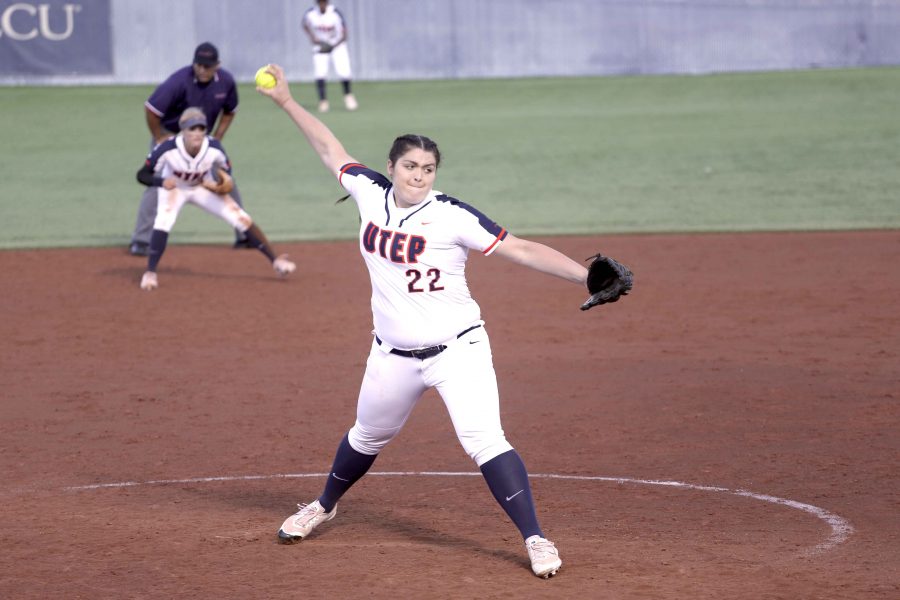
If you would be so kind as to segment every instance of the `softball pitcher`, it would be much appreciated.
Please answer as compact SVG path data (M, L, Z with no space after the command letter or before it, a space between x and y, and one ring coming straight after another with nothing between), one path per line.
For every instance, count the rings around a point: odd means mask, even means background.
M249 244L267 256L278 276L285 276L295 270L295 264L284 255L276 257L266 237L249 215L229 194L233 188L230 163L221 142L207 135L207 123L204 111L197 107L189 107L180 115L178 135L159 144L151 152L144 165L136 175L140 183L157 189L157 211L150 242L147 271L142 276L140 288L148 291L158 288L157 266L166 248L169 234L181 210L186 203L192 203L227 222L247 237Z
M498 391L489 338L477 303L471 298L464 274L469 250L497 256L585 286L588 270L550 247L517 238L467 204L432 189L441 158L437 145L424 136L406 135L396 138L387 158L387 177L357 162L323 123L294 102L280 66L269 66L278 83L273 89L256 89L271 98L291 117L328 169L355 200L360 214L360 250L369 272L372 286L373 339L358 399L356 421L340 443L322 495L285 520L278 533L281 542L290 543L306 538L317 526L335 517L338 500L372 465L380 451L398 434L423 392L435 387L446 406L461 444L480 469L492 494L522 534L534 574L545 578L556 574L562 564L555 544L546 538L538 523L526 467L505 436L500 420Z

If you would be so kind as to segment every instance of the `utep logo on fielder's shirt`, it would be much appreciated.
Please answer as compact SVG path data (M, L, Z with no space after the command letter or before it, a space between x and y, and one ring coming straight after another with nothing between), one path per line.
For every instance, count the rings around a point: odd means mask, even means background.
M182 180L192 185L194 185L201 181L205 175L208 171L201 172L191 171L183 171L173 170L173 175Z
M418 256L424 252L426 245L426 240L422 236L409 234L380 228L370 221L366 227L362 237L363 246L370 253L374 253L377 247L381 257L389 259L393 262L410 264L418 262Z

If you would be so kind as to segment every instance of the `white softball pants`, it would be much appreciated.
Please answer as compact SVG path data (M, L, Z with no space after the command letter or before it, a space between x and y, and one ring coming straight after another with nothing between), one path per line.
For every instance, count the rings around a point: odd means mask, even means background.
M159 186L157 200L157 212L154 224L154 229L170 232L176 221L179 213L186 203L192 203L209 213L227 222L234 228L243 233L253 225L252 219L230 195L222 196L199 185L192 187L176 187L171 191Z
M337 46L329 53L313 53L313 60L315 79L326 79L329 72L329 65L333 64L336 75L342 81L352 79L352 74L347 43L343 42Z
M438 355L423 360L391 354L374 340L370 353L357 405L357 420L348 435L350 446L358 452L370 455L378 454L400 431L423 393L431 386L438 391L449 413L457 436L465 451L479 466L512 448L506 439L500 421L498 390L489 339L483 326L447 343L448 348Z

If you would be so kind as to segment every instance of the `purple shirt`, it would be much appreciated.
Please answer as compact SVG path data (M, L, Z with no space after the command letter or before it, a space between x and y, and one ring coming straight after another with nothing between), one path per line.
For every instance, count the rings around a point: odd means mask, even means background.
M178 119L185 109L192 106L200 107L206 114L209 133L213 131L220 112L231 113L236 111L238 104L238 94L233 76L223 68L218 69L212 81L207 84L200 84L195 77L192 66L187 66L176 71L157 87L145 103L146 107L161 118L162 127L173 133L179 132Z

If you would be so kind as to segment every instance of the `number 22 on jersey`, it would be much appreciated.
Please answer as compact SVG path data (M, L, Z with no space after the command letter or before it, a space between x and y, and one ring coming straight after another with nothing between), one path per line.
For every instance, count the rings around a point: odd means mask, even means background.
M362 241L363 247L370 253L378 253L381 257L400 264L413 264L418 262L418 257L425 250L426 242L424 237L381 228L370 221L363 232ZM441 275L440 269L434 268L428 269L424 274L416 268L410 268L405 272L408 279L408 289L410 293L434 292L444 290L443 286L438 283Z

